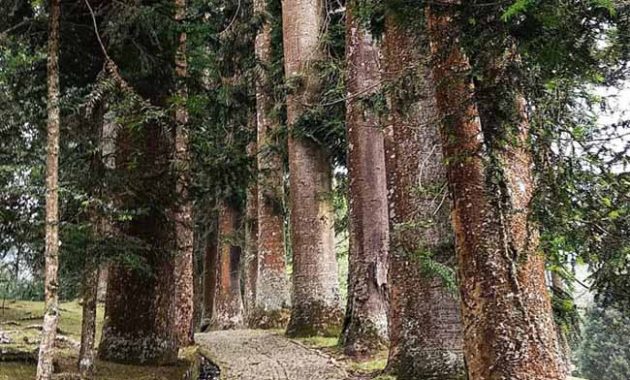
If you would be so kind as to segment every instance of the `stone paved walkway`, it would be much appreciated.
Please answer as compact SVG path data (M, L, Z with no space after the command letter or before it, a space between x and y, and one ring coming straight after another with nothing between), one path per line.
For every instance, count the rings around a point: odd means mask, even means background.
M277 332L258 330L229 330L196 334L196 340L198 344L208 351L208 357L220 367L222 380L345 380L349 378L348 374L333 358L316 350L305 347L300 344L288 339Z

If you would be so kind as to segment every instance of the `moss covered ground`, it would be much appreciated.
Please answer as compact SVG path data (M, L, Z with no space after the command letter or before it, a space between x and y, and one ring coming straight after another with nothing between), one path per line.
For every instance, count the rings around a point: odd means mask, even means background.
M0 308L0 331L4 331L12 339L10 344L0 344L0 358L6 357L10 352L23 358L37 351L40 331L36 327L41 325L44 307L43 302L23 301L6 301L4 308ZM177 365L157 367L124 365L96 360L97 380L183 380L185 373L191 368L189 351L185 359L181 360ZM56 353L55 368L55 373L65 373L71 375L76 372L76 365L78 353L72 342L78 343L80 339L81 323L81 307L78 302L69 302L60 304L60 318L58 332L69 339L70 344L61 344ZM0 380L32 380L35 376L35 355L32 361L0 361ZM100 334L103 318L103 309L100 305L97 311L97 333L96 342L100 341Z

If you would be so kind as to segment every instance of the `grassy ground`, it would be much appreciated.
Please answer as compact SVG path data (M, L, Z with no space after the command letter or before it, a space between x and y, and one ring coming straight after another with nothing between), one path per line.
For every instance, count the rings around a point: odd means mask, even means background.
M4 309L0 309L0 330L8 333L13 342L9 344L0 344L0 358L8 352L32 353L37 351L40 331L33 327L42 324L43 302L19 301L7 301ZM190 361L181 361L178 365L165 367L135 366L96 361L97 380L181 380L186 372L190 367ZM69 302L60 304L59 333L76 342L80 341L81 319L81 306L76 302ZM32 380L35 375L35 362L15 362L0 362L0 380ZM56 356L56 372L72 373L76 371L77 353L76 349L69 346L58 349ZM100 335L103 318L103 308L99 307L97 311L97 337L96 342L100 342Z
M385 350L379 353L370 359L365 361L357 361L350 358L345 355L338 343L338 338L330 337L311 337L295 339L306 346L323 351L332 356L338 361L343 363L348 370L353 376L353 378L362 379L385 380L395 380L394 376L380 375L387 363L388 352Z

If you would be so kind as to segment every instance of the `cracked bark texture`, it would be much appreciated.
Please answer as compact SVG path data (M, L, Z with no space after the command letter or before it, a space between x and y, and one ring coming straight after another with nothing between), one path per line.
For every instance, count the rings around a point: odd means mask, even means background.
M274 102L268 70L272 62L271 51L271 24L266 18L256 36L255 47L256 56L262 67L256 79L257 144L258 148L257 157L258 177L257 206L258 228L257 277L255 307L250 323L253 327L268 328L280 328L286 326L286 317L290 303L289 285L286 267L284 244L283 183L283 164L279 148L275 145L279 143L274 137L280 127L280 120L273 113ZM254 0L254 11L264 16L267 11L267 0Z
M241 249L235 242L239 221L239 212L237 208L225 199L221 204L219 209L218 230L218 261L217 284L214 301L214 309L210 328L219 330L239 328L244 325L244 308L241 294L240 271Z
M376 42L354 14L357 2L348 3L346 18L346 44L347 82L346 121L348 138L349 214L349 252L348 301L341 340L345 353L353 357L366 358L385 348L388 342L387 299L388 245L389 234L384 142L384 134L378 114L362 101L379 90L381 81L380 68L380 52Z
M116 229L138 243L138 249L133 253L142 256L144 267L132 267L115 262L110 265L105 306L105 317L102 336L98 352L100 359L117 362L140 364L165 364L176 362L178 345L174 332L175 310L175 288L173 251L176 247L173 224L165 216L163 210L156 207L148 207L146 214L136 215L132 220L120 223ZM172 145L168 141L167 133L155 125L145 125L140 130L122 128L116 133L116 176L125 180L124 189L138 189L134 192L126 191L116 196L121 208L135 209L144 205L168 205L167 200L173 193L173 183L168 177L169 158L172 154Z
M441 133L444 153L448 160L447 173L453 204L452 220L456 236L465 337L465 353L470 379L499 380L562 379L566 377L560 364L556 335L544 274L544 258L538 250L539 239L536 226L530 219L533 192L532 159L528 147L529 127L523 98L511 90L515 119L501 121L499 114L491 114L497 105L487 103L498 98L477 97L470 76L470 65L459 44L460 32L455 20L454 6L456 1L441 5L433 4L429 10L429 27L434 64L433 71L436 81L437 105L444 121ZM500 72L483 78L481 93L487 94ZM510 130L511 138L497 143L498 126Z
M51 0L50 7L48 31L47 84L47 131L46 162L45 233L45 275L44 284L45 308L41 339L39 349L36 377L37 380L48 380L52 378L53 372L54 346L59 316L58 293L58 280L59 224L58 193L58 172L60 121L59 92L59 54L60 0Z
M336 257L334 246L334 215L332 201L332 172L327 155L322 147L309 139L290 135L288 143L290 180L291 226L291 240L293 256L293 289L292 310L287 332L288 336L338 335L343 313L341 309ZM282 7L285 68L286 82L296 82L295 88L287 95L287 121L290 129L305 111L305 105L314 99L319 89L320 80L313 68L314 62L322 57L320 36L323 28L324 9L321 0L285 0Z
M189 196L190 174L190 159L188 129L187 90L185 82L187 75L186 41L187 37L186 32L182 30L178 33L177 49L175 54L176 96L180 99L175 108L175 147L174 162L176 179L175 184L176 197L173 216L175 227L176 250L174 263L176 316L175 327L175 332L178 344L183 347L194 344L193 329L194 297L193 259L194 239L192 209L192 201ZM175 0L175 21L181 25L186 15L186 0Z
M433 88L433 82L428 65L428 45L425 37L387 17L384 44L385 69L384 74L389 82L396 83L395 90L388 94L391 111L386 142L386 154L390 227L390 351L387 370L396 374L398 379L465 379L461 317L457 298L439 275L429 270L430 263L454 267L455 255L452 229L450 225L445 175Z

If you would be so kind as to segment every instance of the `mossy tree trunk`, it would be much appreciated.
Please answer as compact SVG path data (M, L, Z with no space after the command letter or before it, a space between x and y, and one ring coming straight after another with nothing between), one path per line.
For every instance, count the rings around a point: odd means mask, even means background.
M241 249L235 241L239 223L239 212L237 208L225 199L221 203L219 211L218 230L218 261L217 284L214 301L214 309L211 324L211 328L220 330L238 328L244 326L244 308L241 294L240 271Z
M456 236L465 337L465 354L470 378L474 380L525 379L564 379L566 375L560 363L556 335L544 273L544 258L538 250L539 241L537 228L530 218L533 191L532 158L528 148L529 129L524 100L518 93L518 86L504 93L499 83L503 73L490 66L481 81L478 95L470 77L470 65L459 44L461 38L454 1L430 6L428 17L434 63L433 70L436 81L437 103L443 122L441 133L450 191L453 198L453 226ZM509 51L496 53L494 63L512 59ZM498 104L510 104L511 111L509 119L504 112L496 113Z
M166 218L163 210L168 208L173 188L168 172L171 145L167 140L167 133L156 125L146 125L139 129L122 129L118 130L116 153L116 176L125 182L122 190L135 188L134 192L124 191L117 195L121 209L145 208L147 212L133 217L130 221L120 223L116 230L122 235L127 235L134 244L123 247L130 250L129 254L140 256L142 265L131 265L115 262L110 265L106 299L104 327L98 353L101 359L118 362L138 364L165 364L176 362L178 345L175 333L175 290L173 253L176 247L172 222Z
M342 318L336 257L334 247L334 212L332 202L332 172L327 155L323 148L313 141L301 136L290 135L288 145L290 178L291 238L293 257L293 307L287 331L288 336L335 335L339 333ZM321 81L314 69L314 63L322 57L320 36L322 32L324 16L322 0L286 0L282 6L283 24L283 41L285 64L285 74L288 82L297 84L287 97L287 120L290 130L306 111L304 104L308 104L316 97Z
M192 201L189 194L190 178L190 159L188 129L187 88L185 81L187 76L186 42L187 38L183 23L186 13L186 0L175 0L175 20L179 25L179 31L175 56L176 90L177 103L175 109L175 150L174 154L176 197L173 217L175 225L176 250L174 263L176 316L175 326L177 341L180 346L186 346L194 344L193 314L194 310L194 287L193 264L194 239L192 207Z
M58 166L60 123L59 92L59 54L60 0L51 0L49 11L47 74L47 135L46 158L46 177L45 234L45 279L44 283L45 301L45 309L36 375L36 380L48 380L52 378L53 370L54 345L59 317L58 294L58 281L59 223L58 192Z
M387 369L401 380L414 379L465 379L461 317L455 289L449 290L447 284L454 281L455 254L452 229L449 223L449 206L436 107L434 101L433 82L428 65L428 42L416 28L407 26L388 16L384 42L385 78L396 88L389 93L390 117L386 142L387 178L390 209L390 351Z
M379 46L355 15L357 1L348 2L346 17L346 41L347 85L346 120L348 136L349 212L349 253L348 300L341 340L345 353L351 356L361 358L369 357L385 347L388 341L387 302L387 287L389 227L383 130L378 113L364 101L379 91L381 82Z
M257 157L257 213L258 225L257 270L255 308L251 314L249 323L252 327L269 328L285 327L290 301L289 285L286 269L284 242L283 190L283 165L278 142L274 137L280 128L280 121L273 111L274 101L272 95L272 86L268 71L272 63L271 50L271 26L266 14L267 0L254 0L254 11L263 17L264 21L257 34L255 42L256 57L262 66L256 79L257 144L258 148Z

